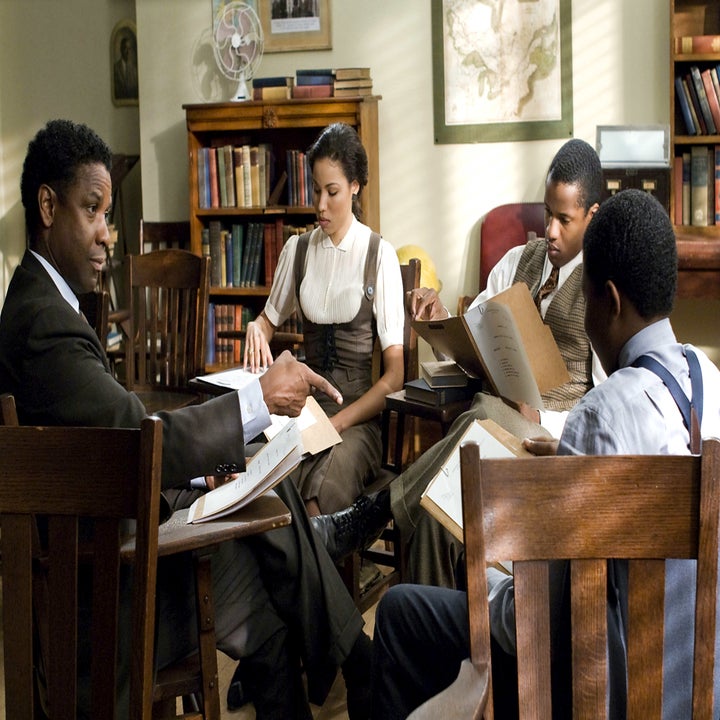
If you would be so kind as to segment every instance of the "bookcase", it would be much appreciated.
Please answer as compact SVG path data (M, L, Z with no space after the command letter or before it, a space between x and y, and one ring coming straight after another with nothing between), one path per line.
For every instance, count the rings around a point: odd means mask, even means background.
M234 286L212 283L209 302L229 307L241 305L255 315L261 311L269 294L273 266L266 279L266 264L276 262L276 254L283 241L277 239L283 230L286 237L294 228L312 227L316 221L310 195L299 202L289 188L297 186L288 158L307 150L322 128L334 122L344 122L356 128L368 155L369 181L360 196L364 223L380 232L379 199L378 109L379 96L360 96L349 98L296 99L183 105L186 115L189 162L188 178L189 192L190 247L197 255L207 251L211 226L215 234L220 227L232 234L233 226L242 225L246 241L249 227L272 228L271 236L275 238L275 255L262 253L259 259L260 269L253 285ZM202 167L207 157L206 148L215 148L217 157L221 154L218 150L229 146L234 150L245 146L264 148L266 201L255 204L243 204L237 192L234 205L213 207L201 182L203 177ZM283 331L275 334L273 351L289 346L299 347L303 336L297 332ZM220 361L208 364L208 372L234 361L224 358ZM228 184L233 175L226 175Z
M720 74L720 42L713 42L711 35L720 41L720 4L715 0L670 0L670 156L672 164L670 198L670 214L677 236L679 264L679 297L720 298L720 223L715 223L716 201L720 193L720 187L715 188L716 164L720 172L720 126L714 131L693 112L693 74L703 87L703 74L712 81L712 72ZM703 192L697 174L691 183L693 158L696 171L702 171L703 160L707 169L707 183ZM703 196L707 199L706 220L693 217L695 210L701 209ZM704 110L712 116L711 97L706 94ZM687 116L689 110L692 123L689 127Z

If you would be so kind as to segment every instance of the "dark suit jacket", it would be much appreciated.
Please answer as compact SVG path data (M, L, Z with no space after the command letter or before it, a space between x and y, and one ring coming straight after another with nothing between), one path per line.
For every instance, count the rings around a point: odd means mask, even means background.
M117 382L111 373L107 357L93 329L64 299L40 262L28 251L13 275L0 316L0 391L14 394L21 424L138 427L146 412L140 400ZM163 423L163 488L185 484L191 478L214 473L218 463L235 463L244 468L244 448L241 412L235 392L198 405L171 412L156 413Z

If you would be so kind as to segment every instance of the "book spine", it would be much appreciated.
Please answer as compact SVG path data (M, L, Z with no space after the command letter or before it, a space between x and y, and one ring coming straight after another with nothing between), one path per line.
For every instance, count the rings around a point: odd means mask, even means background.
M720 103L716 94L709 68L701 72L701 76L710 111L714 125L716 134L720 129Z
M297 77L295 85L296 87L300 86L317 85L332 85L334 82L334 77L331 75L302 75Z
M319 76L334 76L334 71L330 68L322 68L318 69L300 69L296 70L296 77Z
M277 100L290 99L292 91L291 87L283 85L284 86L266 86L253 88L253 100L261 101L264 100Z
M711 114L708 100L698 66L693 65L690 70L692 81L693 82L705 123L707 134L716 134L716 128Z
M250 165L250 145L242 145L243 169L244 202L244 207L250 207L252 203L251 174Z
M209 199L205 193L207 170L208 155L207 148L202 147L198 149L197 156L197 171L198 193L198 204L201 209L205 209L210 207Z
M691 223L691 154L685 151L682 155L683 168L682 183L682 212L683 224L688 225Z
M225 165L225 157L222 147L216 150L217 158L217 174L219 189L220 203L220 207L228 207L227 202L227 191Z
M683 186L682 182L683 172L683 157L680 155L674 157L673 164L673 188L674 196L673 200L675 211L675 224L679 225L683 225L682 202Z
M274 223L263 223L263 244L264 266L264 284L266 287L270 287L272 283L272 273L273 269L272 264L272 256L274 245Z
M236 207L235 188L233 153L233 149L231 145L227 145L223 147L223 152L225 160L225 175L227 199L227 207Z
M244 175L242 153L242 148L233 148L234 162L235 187L236 207L244 207Z
M715 53L720 52L720 35L696 35L694 36L680 36L674 38L675 54L704 53Z
M708 222L707 214L708 200L708 154L706 146L692 146L691 151L691 224L694 226L707 226Z
M336 68L334 74L336 80L367 78L370 78L370 67L359 67L357 68Z
M241 275L244 233L244 228L242 224L237 223L232 226L233 260L233 287L241 287Z
M221 286L222 280L222 259L221 236L221 221L213 220L209 222L209 239L211 263L211 286L216 287Z
M260 180L259 171L258 146L251 146L250 151L250 166L251 188L251 205L254 207L258 207L260 203L259 196L259 186Z
M216 208L220 207L218 179L217 154L216 148L210 147L207 154L208 162L208 174L210 186L210 208Z
M704 135L707 134L707 127L705 123L700 103L693 80L690 74L688 73L685 79L685 86L688 90L691 104L694 110L693 120L698 124L699 131L698 134Z
M314 85L296 86L293 90L293 98L313 98L332 97L333 93L333 85L328 84L326 85Z
M240 282L242 287L246 287L250 284L248 282L249 272L250 258L252 247L252 243L254 238L253 231L254 222L247 225L243 253L242 265Z
M688 135L697 135L697 130L693 121L687 97L684 91L683 85L681 77L677 76L675 79L675 88L677 100L679 105Z

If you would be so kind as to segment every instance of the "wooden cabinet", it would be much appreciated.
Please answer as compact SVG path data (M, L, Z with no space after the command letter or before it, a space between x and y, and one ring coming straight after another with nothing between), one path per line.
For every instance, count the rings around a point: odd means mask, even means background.
M715 51L698 51L687 38L702 36L720 36L720 4L715 0L670 0L670 157L674 164L676 158L693 153L693 147L713 151L716 145L720 148L720 127L716 133L689 134L683 115L676 78L685 79L692 74L692 67L697 68L700 72L720 67L720 48ZM714 217L709 217L709 224L705 226L694 225L684 214L677 192L677 176L672 172L670 199L670 214L675 227L678 240L679 268L678 298L700 297L720 299L720 224L714 224ZM708 168L712 178L715 173L714 158Z
M344 122L356 128L367 153L369 164L369 181L361 195L363 221L375 230L380 231L379 202L378 95L352 98L299 99L295 100L184 105L188 135L191 250L198 254L203 252L203 230L209 229L211 221L219 221L224 229L230 230L233 224L275 223L279 220L287 226L314 225L315 215L312 205L289 204L287 189L282 192L276 204L263 206L204 207L207 203L201 198L198 169L202 148L229 146L235 147L265 145L271 148L272 174L275 183L287 169L287 153L293 150L306 151L323 127L335 122ZM253 287L232 287L213 285L210 292L210 302L249 306L256 314L262 310L270 289L264 282ZM276 333L278 343L300 342L301 337Z

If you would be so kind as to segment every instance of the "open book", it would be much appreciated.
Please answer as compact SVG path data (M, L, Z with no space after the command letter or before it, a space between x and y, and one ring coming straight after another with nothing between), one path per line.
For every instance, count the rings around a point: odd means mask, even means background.
M468 311L465 315L437 321L412 321L412 327L436 350L458 363L469 375L486 379L494 393L516 403L524 402L538 409L543 409L542 394L569 381L570 377L562 357L549 327L544 324L524 283L516 283L511 287Z
M508 432L491 419L476 420L471 424L453 449L450 455L437 474L430 482L421 497L420 505L462 542L463 536L462 496L460 466L460 446L466 442L477 442L480 448L480 457L485 458L506 458L533 455L523 448L521 440Z
M308 396L304 407L299 417L295 418L301 435L302 443L305 453L311 456L343 441L341 437L324 411L313 396ZM197 380L231 390L240 390L253 380L259 377L259 373L253 373L242 368L232 369L198 377ZM286 424L290 421L290 417L270 414L271 424L264 432L266 438L270 440L277 435Z
M243 507L276 485L300 463L303 455L303 448L298 424L293 420L288 423L249 460L246 470L235 479L203 495L192 504L188 513L188 523L196 523L218 518L231 513Z

